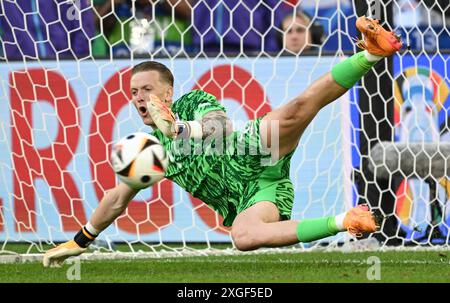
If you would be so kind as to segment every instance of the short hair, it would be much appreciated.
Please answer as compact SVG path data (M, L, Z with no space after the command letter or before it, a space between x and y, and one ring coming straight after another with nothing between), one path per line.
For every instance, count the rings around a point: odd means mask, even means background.
M281 27L285 20L289 18L292 18L294 23L296 18L299 18L309 25L310 24L312 20L311 16L306 13L307 12L300 11L296 11L295 14L289 14L285 16L284 17L282 20Z
M174 82L174 77L171 71L164 65L158 62L154 61L146 61L135 65L132 69L132 75L135 75L136 73L148 71L157 71L159 74L161 79L172 86L173 88Z

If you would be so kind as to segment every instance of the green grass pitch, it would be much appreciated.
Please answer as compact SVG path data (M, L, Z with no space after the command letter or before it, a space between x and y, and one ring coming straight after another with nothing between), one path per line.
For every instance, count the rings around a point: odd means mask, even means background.
M0 282L9 282L138 282L267 282L273 283L284 282L382 282L450 282L450 252L446 251L396 252L372 252L350 253L328 252L288 253L260 254L250 254L227 256L208 256L173 258L153 258L136 260L90 261L81 261L79 268L79 280L69 280L67 274L73 264L66 264L61 268L44 268L40 263L0 264ZM379 280L368 279L368 273L374 279L374 263L368 264L368 258L374 256L380 259Z

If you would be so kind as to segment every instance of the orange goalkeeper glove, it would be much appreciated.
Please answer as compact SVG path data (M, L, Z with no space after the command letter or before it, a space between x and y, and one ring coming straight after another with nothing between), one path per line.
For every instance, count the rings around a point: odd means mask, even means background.
M147 108L154 122L158 128L166 137L173 138L177 137L178 129L176 123L176 119L174 114L170 108L156 96L151 93L147 102Z
M81 254L87 250L87 248L83 248L78 245L74 240L70 240L52 249L48 250L45 254L43 259L43 263L44 267L60 267L66 259L73 256L77 256Z

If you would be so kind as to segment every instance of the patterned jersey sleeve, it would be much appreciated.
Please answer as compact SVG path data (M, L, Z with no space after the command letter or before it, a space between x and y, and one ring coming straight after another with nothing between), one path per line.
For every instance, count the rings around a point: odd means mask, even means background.
M196 90L184 95L173 104L172 109L177 115L180 120L186 121L201 120L204 115L209 112L218 110L226 112L225 107L219 103L215 96L200 90Z

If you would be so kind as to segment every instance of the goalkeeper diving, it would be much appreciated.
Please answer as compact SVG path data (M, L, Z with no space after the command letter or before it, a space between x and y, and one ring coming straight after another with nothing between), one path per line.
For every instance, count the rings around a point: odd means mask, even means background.
M302 93L287 103L257 119L249 121L243 131L232 131L232 123L227 117L225 109L214 96L200 90L189 92L173 103L174 77L169 69L160 63L152 61L143 62L133 67L131 81L132 100L144 123L154 128L152 133L171 155L165 176L208 205L223 217L225 226L231 226L231 237L237 249L247 251L265 247L276 247L292 245L301 242L309 242L335 235L340 232L347 231L354 235L376 232L379 227L372 213L366 205L360 205L338 215L300 220L291 220L291 213L294 201L294 188L289 176L290 161L304 131L319 111L328 104L337 99L358 82L378 61L399 51L403 45L393 32L387 31L375 20L365 17L359 17L355 25L365 38L357 43L364 50L335 65L331 71L314 82ZM71 240L47 251L43 259L44 266L60 266L66 258L83 253L102 231L108 227L126 208L138 191L120 182L115 188L107 192L87 223ZM222 155L207 152L208 148L202 153L171 153L174 141L183 139L193 142L201 140L212 149L213 140L205 140L221 136L232 141L231 149L237 149L241 145L266 151L251 155L234 153ZM277 159L268 165L263 163L266 158L274 159L275 154ZM270 133L276 129L278 134Z

